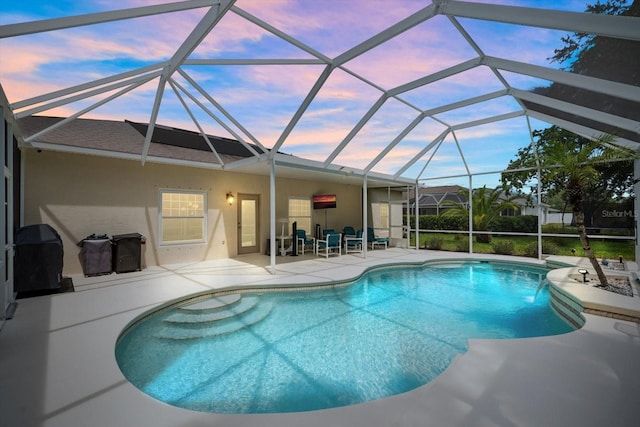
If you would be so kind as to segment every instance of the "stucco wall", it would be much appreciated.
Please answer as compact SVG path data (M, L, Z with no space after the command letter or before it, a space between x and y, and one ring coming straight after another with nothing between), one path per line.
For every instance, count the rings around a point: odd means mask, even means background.
M79 259L80 248L75 244L92 233L113 235L136 232L146 236L146 243L143 247L143 266L159 265L230 257L237 255L237 205L229 206L224 198L227 192L260 195L260 239L261 253L265 253L267 239L269 232L269 177L150 163L141 166L141 162L67 153L26 150L24 225L46 223L56 229L63 239L64 255L64 274L82 273L82 268ZM208 200L207 243L201 244L158 246L158 189L189 189L206 191ZM345 225L361 226L361 187L300 180L276 179L276 218L287 216L288 196L308 196L329 192L337 194L338 208L326 211L314 211L312 220L323 227L341 229Z

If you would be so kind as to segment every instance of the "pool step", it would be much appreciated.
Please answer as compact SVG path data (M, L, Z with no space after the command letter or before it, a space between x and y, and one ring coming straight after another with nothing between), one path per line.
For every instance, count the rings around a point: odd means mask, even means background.
M254 296L249 296L236 299L231 303L224 305L218 305L218 301L211 302L208 300L197 303L187 307L180 307L178 312L166 318L164 321L169 323L184 324L198 324L214 322L230 318L246 312L252 309L258 302L258 297Z
M253 304L252 308L232 316L216 321L207 321L195 324L191 323L176 323L166 322L167 326L153 336L156 338L170 340L189 340L215 337L235 332L250 326L256 324L266 318L271 312L273 307L271 303L262 303L260 304Z
M205 312L216 311L227 308L232 305L238 303L242 299L242 295L238 293L231 294L220 296L210 298L200 301L182 306L178 308L179 312L193 313L194 312Z

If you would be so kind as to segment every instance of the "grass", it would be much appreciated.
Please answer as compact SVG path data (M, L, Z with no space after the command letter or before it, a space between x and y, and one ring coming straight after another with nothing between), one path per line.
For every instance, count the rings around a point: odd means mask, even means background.
M617 259L621 256L626 260L635 260L635 249L633 240L607 240L589 235L589 240L596 257L600 258ZM494 253L492 243L495 242L509 240L514 242L514 251L512 255L523 256L534 256L527 252L527 247L538 240L536 236L504 236L494 235L491 243L480 243L473 241L473 253ZM552 248L554 253L549 253L543 248L544 255L585 256L578 237L543 237L544 248ZM468 238L466 232L462 234L436 233L420 233L420 248L424 247L426 241L435 237L442 239L441 250L452 251L457 251L461 241L466 241ZM411 244L415 244L415 234L412 234Z

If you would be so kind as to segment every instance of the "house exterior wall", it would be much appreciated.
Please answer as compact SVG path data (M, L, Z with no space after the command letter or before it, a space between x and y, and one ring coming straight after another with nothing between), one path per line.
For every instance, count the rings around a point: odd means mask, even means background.
M47 223L57 230L63 240L64 256L64 274L83 273L77 243L92 233L114 235L138 232L146 237L146 242L142 247L143 267L147 266L225 258L237 255L237 204L229 206L226 201L226 192L260 194L260 252L265 253L269 230L269 178L264 176L152 163L142 164L138 161L47 151L26 150L24 225ZM158 241L158 202L160 189L198 190L207 192L207 226L205 243L159 246ZM310 197L314 194L331 192L337 195L337 208L323 211L312 211L312 221L328 228L341 229L345 225L361 226L361 187L277 178L276 183L276 218L288 216L288 197L293 196Z

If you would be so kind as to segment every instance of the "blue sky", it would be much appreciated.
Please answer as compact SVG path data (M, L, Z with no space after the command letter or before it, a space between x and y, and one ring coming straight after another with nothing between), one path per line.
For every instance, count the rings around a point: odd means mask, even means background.
M0 40L0 81L11 103L168 59L206 11L199 9L176 13ZM344 65L374 85L364 83L341 69L333 72L280 151L315 160L325 160L380 96L380 88L387 90L478 56L446 17L436 16ZM269 66L186 66L182 68L267 148L275 143L323 69L321 65ZM425 0L327 0L323 1L239 0L234 4L331 59L425 6ZM235 13L228 13L194 52L190 58L311 58L307 53L261 29ZM565 32L462 19L458 20L486 55L559 68L547 60L560 45ZM480 173L504 169L519 148L530 143L525 117L520 117L455 132L470 171ZM490 115L508 113L520 108L510 97L503 97L471 107L441 114L435 119L426 119L409 134L372 170L392 174L446 128L443 124L454 125ZM333 162L362 169L419 114L401 101L389 100ZM0 25L168 2L139 0L27 1L0 3ZM502 89L500 81L484 66L403 94L402 99L422 110ZM157 79L83 117L148 122L157 85ZM422 177L448 176L466 173L456 142L450 134L434 154L432 149L406 174L413 177L423 169ZM173 90L167 85L158 118L160 124L196 129ZM524 0L498 1L492 3L583 12L587 1ZM184 98L208 133L233 137L188 99ZM104 95L49 110L41 114L67 116L99 100ZM526 90L549 83L504 72L503 77L514 87ZM475 177L474 184L497 185L497 175ZM176 81L206 103L183 77L176 76ZM467 185L467 177L437 181ZM549 124L531 120L532 129L546 128Z

